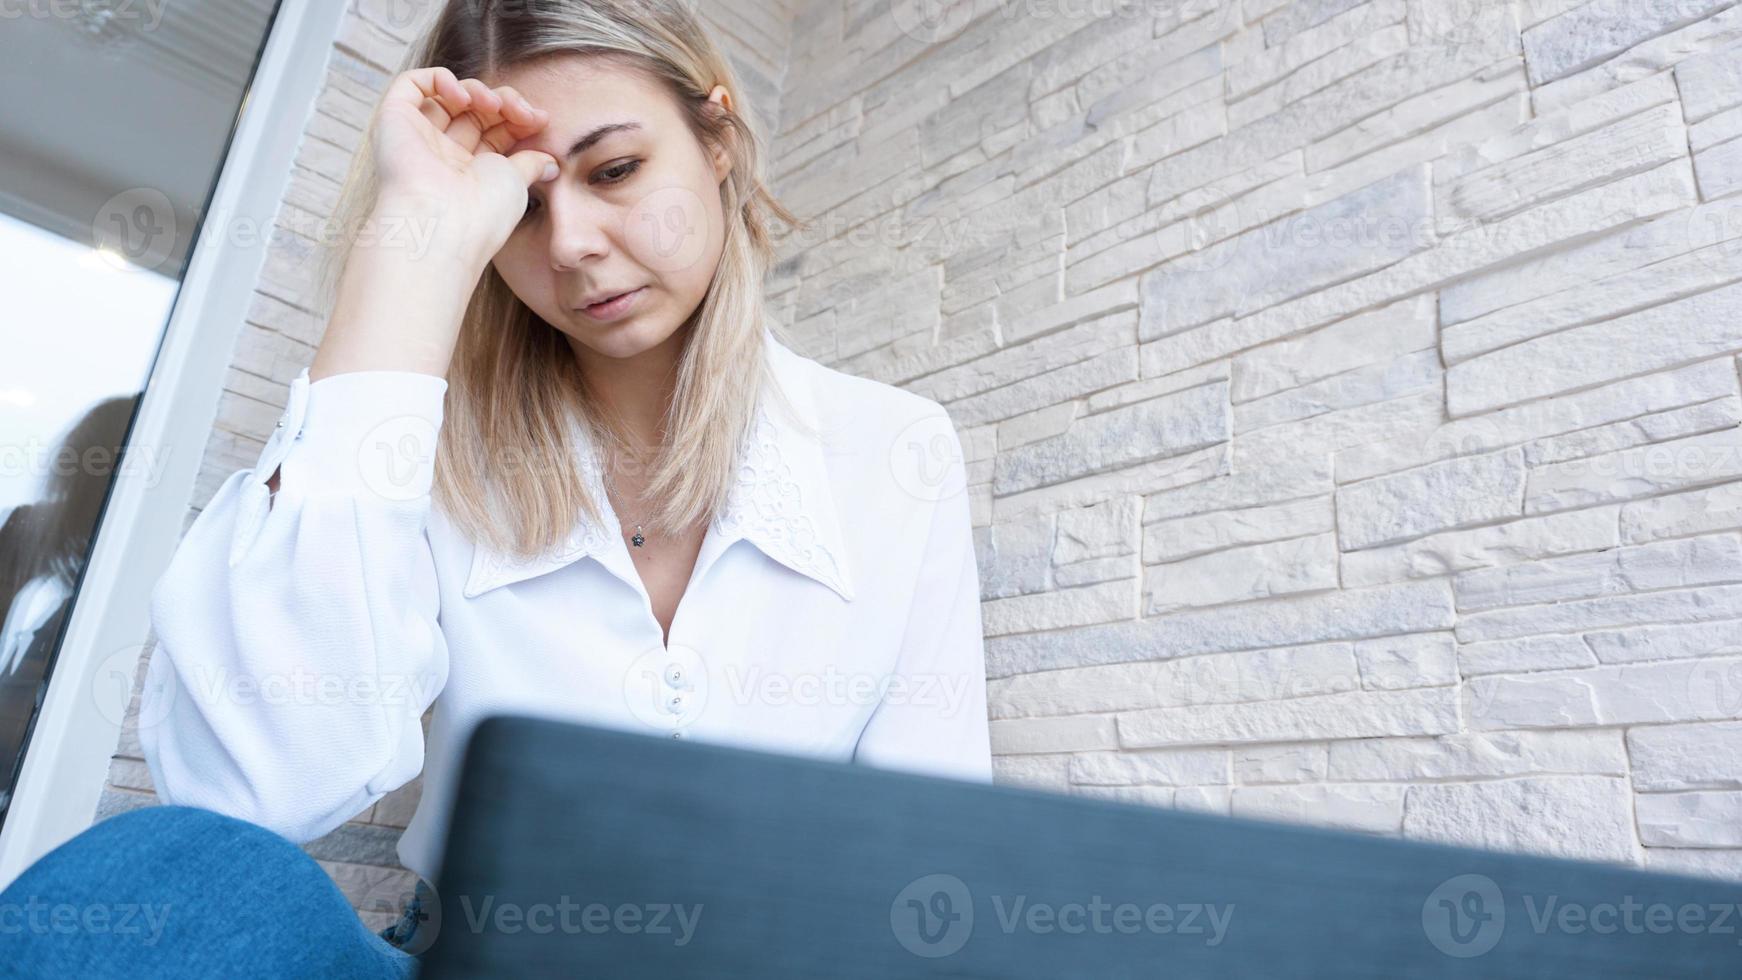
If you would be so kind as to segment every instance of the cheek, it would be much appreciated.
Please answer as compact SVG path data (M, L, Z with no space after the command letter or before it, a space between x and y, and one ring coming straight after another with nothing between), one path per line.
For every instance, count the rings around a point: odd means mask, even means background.
M636 201L624 214L623 240L638 262L670 282L687 282L711 273L710 261L719 239L719 205L716 197L713 207L692 188L681 185L670 185L656 189Z

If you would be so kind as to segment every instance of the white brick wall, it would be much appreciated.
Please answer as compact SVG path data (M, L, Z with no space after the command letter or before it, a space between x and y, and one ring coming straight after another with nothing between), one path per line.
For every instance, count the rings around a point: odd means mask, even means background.
M1742 878L1742 397L1742 15L1734 0L1459 0L1173 0L1160 4L993 4L932 29L891 4L810 5L792 56L775 162L792 203L827 230L792 246L772 292L811 356L939 399L964 431L978 529L996 751L1003 780L1092 795Z

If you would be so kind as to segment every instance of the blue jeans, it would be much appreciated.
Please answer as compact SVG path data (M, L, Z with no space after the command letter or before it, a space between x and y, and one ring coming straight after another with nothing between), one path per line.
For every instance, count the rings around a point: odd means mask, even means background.
M0 975L30 977L119 977L154 978L268 976L278 977L415 978L419 960L368 928L324 870L298 846L261 826L193 807L155 806L117 815L94 825L41 858L0 894Z

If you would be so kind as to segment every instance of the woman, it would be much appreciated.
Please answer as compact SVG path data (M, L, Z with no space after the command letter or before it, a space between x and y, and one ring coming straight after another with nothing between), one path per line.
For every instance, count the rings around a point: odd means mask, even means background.
M760 308L772 213L791 221L758 180L755 144L729 67L683 3L593 0L531 5L454 0L384 95L341 212L360 234L341 262L328 331L254 468L231 474L191 528L152 596L157 677L141 701L141 743L164 806L106 820L39 862L0 899L55 895L168 908L157 944L92 934L8 937L9 956L60 973L150 972L191 963L217 971L404 976L429 940L415 901L397 926L374 936L301 849L423 772L423 799L397 847L406 867L433 881L460 754L471 728L488 713L515 712L976 780L991 779L978 588L959 438L935 401L824 368L775 340Z

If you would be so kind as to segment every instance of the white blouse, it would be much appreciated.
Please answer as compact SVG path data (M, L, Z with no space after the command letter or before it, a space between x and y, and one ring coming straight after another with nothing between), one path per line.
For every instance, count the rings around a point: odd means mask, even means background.
M150 612L158 642L140 707L140 740L160 799L240 816L301 843L324 835L424 771L423 797L397 847L404 866L434 880L465 739L482 716L505 711L984 782L992 780L978 578L959 435L937 402L888 385L840 373L790 351L765 330L771 374L820 437L809 437L764 398L725 511L710 524L666 641L602 486L597 456L588 443L577 462L608 519L600 527L580 516L565 544L532 561L517 561L475 543L454 527L429 494L447 381L431 374L368 370L291 383L287 412L251 470L233 472L192 525L152 593ZM270 501L266 480L281 466L280 489ZM433 701L427 748L420 718Z

